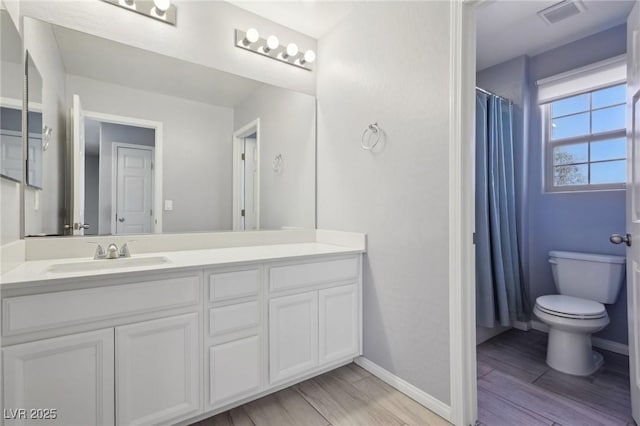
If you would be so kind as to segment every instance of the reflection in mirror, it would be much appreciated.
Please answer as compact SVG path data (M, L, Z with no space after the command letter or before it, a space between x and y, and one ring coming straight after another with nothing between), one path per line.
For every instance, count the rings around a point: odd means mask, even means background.
M39 36L49 33L64 74L66 111L70 111L69 159L64 165L69 176L65 186L70 202L66 207L68 234L81 235L129 234L136 233L308 228L315 227L315 97L284 89L51 24L25 18L25 25L47 25L50 31L25 32L25 45L41 43ZM48 116L46 99L50 80L60 77L43 71L45 94L43 116ZM277 157L284 167L273 167ZM45 173L44 188L49 184Z
M19 239L21 235L20 222L21 215L20 206L21 182L23 178L23 171L22 118L24 75L24 65L22 53L22 40L7 11L3 9L0 12L0 214L2 218L2 225L0 229L0 246Z
M29 53L27 52L27 112L28 139L27 160L27 185L39 189L43 189L43 150L42 131L43 127L42 112L42 105L43 83L41 75Z
M22 109L22 99L24 67L22 63L22 41L6 10L0 10L0 53L1 57L0 106L0 148L1 152L0 175L5 178L18 182L22 180Z

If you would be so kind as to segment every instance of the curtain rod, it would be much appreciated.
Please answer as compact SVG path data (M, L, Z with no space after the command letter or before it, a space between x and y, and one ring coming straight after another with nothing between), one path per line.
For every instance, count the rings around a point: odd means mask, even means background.
M513 104L513 101L509 99L491 92L476 86L476 91L480 91L482 93L489 95L498 97L498 98Z

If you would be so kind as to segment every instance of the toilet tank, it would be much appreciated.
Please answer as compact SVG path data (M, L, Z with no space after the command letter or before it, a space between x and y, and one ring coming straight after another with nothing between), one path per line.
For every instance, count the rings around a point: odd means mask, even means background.
M625 276L625 258L620 256L560 251L550 251L549 256L549 263L551 264L555 285L560 294L592 300L607 304L612 304L616 301Z

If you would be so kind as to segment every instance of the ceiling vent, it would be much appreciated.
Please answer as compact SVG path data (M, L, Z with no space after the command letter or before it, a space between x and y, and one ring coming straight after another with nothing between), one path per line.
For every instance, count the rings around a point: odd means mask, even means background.
M552 25L571 17L577 15L586 11L586 7L582 1L583 0L565 0L560 2L538 12L538 14L547 24Z

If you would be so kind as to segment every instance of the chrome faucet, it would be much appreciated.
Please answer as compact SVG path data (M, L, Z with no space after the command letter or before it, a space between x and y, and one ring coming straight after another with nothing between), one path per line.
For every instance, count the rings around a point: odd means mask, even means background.
M94 255L94 260L103 259L117 259L123 257L127 258L131 256L128 246L128 242L126 242L119 250L118 247L115 243L110 243L108 246L106 252L100 244L98 244Z

